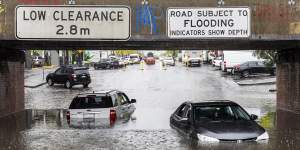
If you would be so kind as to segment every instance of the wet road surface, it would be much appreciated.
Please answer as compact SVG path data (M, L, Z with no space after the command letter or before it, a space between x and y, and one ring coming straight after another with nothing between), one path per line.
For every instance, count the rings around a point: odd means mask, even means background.
M10 137L4 138L1 149L111 149L197 149L201 148L210 149L299 149L300 141L299 123L292 127L286 127L288 120L284 119L288 116L278 112L276 114L276 93L270 93L268 89L274 89L276 85L240 86L229 76L224 75L210 66L203 66L200 68L186 68L182 66L168 67L164 71L159 65L149 66L145 65L144 70L140 70L140 65L129 66L125 69L115 70L90 70L92 81L88 89L84 89L79 85L74 87L72 90L66 89L61 85L56 85L52 87L45 85L35 89L25 89L25 106L27 110L20 115L23 117L15 117L7 119L6 123L2 124L0 129L14 125L16 126L5 132L0 137ZM226 99L234 101L238 103L245 108L249 113L253 113L259 116L259 123L267 129L270 135L270 139L268 144L260 143L222 143L210 145L211 144L196 144L180 135L169 126L169 118L171 113L183 102L188 100L193 101L207 100L208 99ZM116 124L113 128L107 129L78 129L70 128L67 123L65 117L65 109L67 109L73 97L82 92L88 92L106 90L109 89L117 89L125 92L131 98L137 99L136 108L133 118L123 123Z

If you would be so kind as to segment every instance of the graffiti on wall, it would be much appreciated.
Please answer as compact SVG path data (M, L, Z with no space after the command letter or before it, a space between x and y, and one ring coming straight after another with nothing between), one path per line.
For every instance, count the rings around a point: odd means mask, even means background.
M136 32L140 32L144 30L146 28L149 34L156 34L160 32L159 28L158 23L163 17L164 14L162 9L160 6L151 4L148 0L138 0L137 2L135 14L136 24Z

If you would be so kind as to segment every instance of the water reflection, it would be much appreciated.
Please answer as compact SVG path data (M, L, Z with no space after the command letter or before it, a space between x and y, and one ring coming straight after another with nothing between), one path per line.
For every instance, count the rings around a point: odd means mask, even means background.
M60 148L73 147L74 142L70 142L69 138L81 141L83 137L89 139L89 144L96 147L104 144L98 141L100 140L105 143L104 145L116 144L116 149L119 146L124 147L122 149L132 148L137 149L145 147L145 143L150 145L149 147L151 150L151 144L153 149L165 147L179 149L251 149L294 150L300 149L300 115L294 114L280 110L273 112L261 112L260 110L252 109L255 114L259 116L258 123L266 128L270 136L270 139L268 143L245 142L246 143L229 143L207 144L200 144L194 141L185 138L179 135L170 129L156 130L141 130L137 129L123 130L119 126L118 128L102 129L94 128L90 125L89 129L82 130L82 128L70 128L67 122L65 114L67 110L59 109L55 109L53 110L26 110L6 117L0 118L0 149L35 149L35 145L44 145L44 148L49 149L62 145L64 146ZM120 122L125 124L130 120ZM110 142L114 140L114 144ZM160 142L156 143L158 139Z

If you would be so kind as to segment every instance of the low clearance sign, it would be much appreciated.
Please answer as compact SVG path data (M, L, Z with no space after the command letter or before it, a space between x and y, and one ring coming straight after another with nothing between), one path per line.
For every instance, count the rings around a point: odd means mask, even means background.
M249 7L242 7L240 8L169 8L167 11L167 34L169 38L179 39L186 38L194 39L203 38L248 38L251 34L250 28L251 28L250 18L251 16Z
M36 39L36 40L43 39L49 40L53 39L72 40L129 40L131 33L130 18L130 8L126 6L96 6L98 5L92 6L79 5L71 6L16 6L16 15L15 19L16 23L16 38L21 40Z

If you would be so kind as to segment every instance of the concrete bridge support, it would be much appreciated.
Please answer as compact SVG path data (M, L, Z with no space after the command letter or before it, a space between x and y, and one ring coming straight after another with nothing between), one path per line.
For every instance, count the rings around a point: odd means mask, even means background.
M300 51L298 50L281 50L278 55L277 74L277 112L278 126L279 128L284 127L288 124L290 128L300 128Z
M0 50L0 117L6 115L24 110L24 66L25 54L23 51L15 50Z

